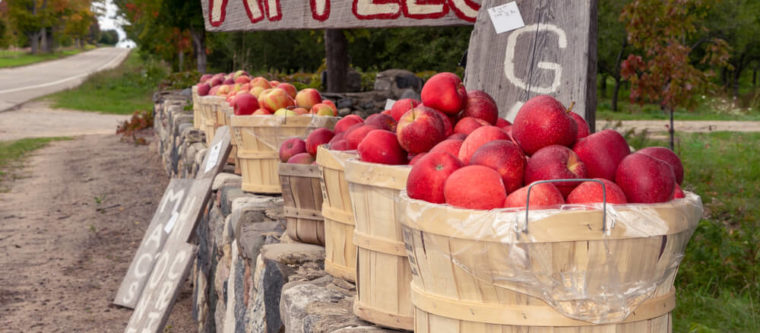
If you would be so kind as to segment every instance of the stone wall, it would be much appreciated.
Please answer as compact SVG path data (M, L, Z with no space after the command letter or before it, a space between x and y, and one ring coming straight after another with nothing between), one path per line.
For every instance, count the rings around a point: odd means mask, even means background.
M234 168L228 165L214 180L211 197L196 231L193 241L200 246L189 281L193 286L193 316L200 332L394 332L363 321L353 315L352 306L356 291L354 284L330 276L323 270L324 247L291 241L284 233L285 225L282 215L283 203L281 196L251 194L241 191L241 177L232 173ZM156 95L155 115L156 148L170 177L192 178L197 171L206 151L205 134L192 126L192 111L187 93L169 92Z

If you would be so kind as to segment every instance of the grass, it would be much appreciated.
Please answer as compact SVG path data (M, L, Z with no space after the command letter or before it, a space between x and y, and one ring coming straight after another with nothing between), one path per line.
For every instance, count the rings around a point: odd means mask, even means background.
M135 52L131 52L125 61L119 67L92 75L81 85L77 88L57 93L45 98L52 101L52 107L115 114L130 114L139 110L152 110L152 95L158 84L167 74L166 67L156 62L150 61L143 61Z
M760 272L758 244L760 240L760 156L760 133L713 132L709 133L678 133L676 151L682 159L686 173L684 188L701 196L705 211L705 217L699 224L689 243L676 280L678 291L678 304L674 312L674 332L760 332ZM646 145L664 145L666 142L631 140L637 148Z
M91 46L84 49L67 49L49 54L41 54L33 55L21 50L0 50L0 68L16 67L23 66L49 60L53 60L80 53L87 50L94 48L94 46Z
M51 138L30 138L13 141L0 141L0 181L10 178L13 179L12 171L19 166L24 157L33 151L42 148L52 141L69 140L71 139L67 137L55 137ZM2 187L0 187L0 191L2 191Z

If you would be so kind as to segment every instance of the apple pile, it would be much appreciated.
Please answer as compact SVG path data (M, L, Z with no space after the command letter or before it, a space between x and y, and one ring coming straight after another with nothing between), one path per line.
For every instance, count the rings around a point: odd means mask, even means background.
M522 106L512 124L498 117L498 109L493 99L482 91L465 91L460 79L452 73L438 73L423 86L422 101L404 100L397 102L391 110L384 112L397 120L396 129L375 127L358 132L361 128L371 127L366 123L349 131L344 137L364 136L357 146L360 158L369 162L389 164L412 164L406 188L410 198L471 209L524 208L528 199L528 185L541 180L565 180L593 178L598 181L569 181L535 184L530 190L530 207L538 209L555 207L564 203L575 204L599 203L603 201L602 182L606 193L606 202L612 204L665 202L685 196L679 186L683 180L683 167L679 158L666 147L650 147L632 153L626 140L617 132L610 129L591 134L584 120L550 96L535 96Z
M247 72L241 70L227 75L221 73L213 75L206 74L201 77L197 86L198 96L223 96L234 109L234 115L263 115L290 116L308 114L323 116L337 116L337 108L333 102L322 98L318 90L309 87L298 92L294 85L286 82L270 81L262 77L250 77Z
M315 164L317 149L320 145L328 143L335 135L336 133L326 128L319 128L312 131L307 137L305 141L297 137L293 137L286 140L280 145L279 154L280 161L284 163L307 164Z

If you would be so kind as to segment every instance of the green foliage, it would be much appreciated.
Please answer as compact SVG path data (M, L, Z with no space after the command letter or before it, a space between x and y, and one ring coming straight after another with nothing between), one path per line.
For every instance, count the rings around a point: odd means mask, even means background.
M760 332L760 308L758 308L758 299L752 297L746 293L737 295L725 292L715 296L700 291L690 292L682 292L679 289L676 308L673 313L673 332L705 333L734 332Z
M101 31L100 37L98 41L99 44L108 45L114 45L118 43L119 39L119 38L118 34L116 30L103 30L105 31Z
M159 83L166 77L168 70L162 63L152 60L144 61L139 58L136 52L131 52L123 64L114 69L100 72L91 76L81 85L74 89L54 94L49 97L53 102L53 107L118 114L131 114L138 110L152 110L152 95Z
M47 54L39 54L33 55L23 51L0 50L0 68L14 67L23 66L35 63L49 60L53 60L76 54L84 51L80 49L67 49L56 52Z

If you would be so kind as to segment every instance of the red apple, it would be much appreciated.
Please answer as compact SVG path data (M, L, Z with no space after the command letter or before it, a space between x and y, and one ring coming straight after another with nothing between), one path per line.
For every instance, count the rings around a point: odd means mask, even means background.
M242 84L247 83L250 81L250 77L243 75L241 76L239 76L234 79L234 83L238 84Z
M502 182L501 176L493 169L479 165L468 165L460 168L451 173L444 185L444 194L445 202L452 206L470 209L488 209L501 208L506 198L506 191Z
M197 85L197 92L198 96L204 96L209 95L209 94L211 87L209 84L205 83L202 83Z
M298 92L295 97L296 105L307 109L311 109L313 105L320 103L322 101L322 97L318 90L311 88L307 88Z
M609 204L626 204L627 200L622 190L618 185L611 181L603 178L595 178L604 183L604 189L600 183L592 181L588 181L581 183L568 194L567 201L568 204L579 204L602 203L604 202L604 194L606 191L606 202Z
M398 122L403 115L403 114L412 109L418 106L420 102L414 99L401 99L395 102L392 107L390 111L390 115Z
M295 86L289 83L281 83L276 87L286 91L290 97L295 99L297 94L297 90Z
M531 186L525 186L509 194L504 203L504 208L526 208L528 201L528 190L530 187L530 196L529 200L530 204L529 209L543 209L550 208L564 204L564 199L562 193L558 190L556 186L551 183L542 183Z
M249 115L256 111L259 107L258 101L256 97L247 92L243 92L235 96L234 113L236 115Z
M443 123L440 117L434 111L427 108L417 107L405 113L401 118L398 124L397 133L399 143L404 149L410 153L415 154L429 151L434 146L445 139L445 131Z
M638 153L634 153L625 157L620 163L616 172L615 181L625 193L626 197L630 203L656 203L669 201L673 198L676 182L675 176L672 167L667 163L663 161L646 154Z
M279 109L283 108L287 108L295 105L294 101L288 94L285 90L278 88L272 88L264 91L259 95L258 100L259 105L263 108L273 112Z
M345 138L347 141L351 150L356 149L361 142L366 136L370 132L379 128L375 126L371 125L361 124L356 124L346 131Z
M468 135L481 126L486 126L490 124L484 120L477 118L471 117L467 116L469 117L464 117L457 122L454 128L454 133L460 133Z
M587 174L586 168L584 164L572 150L564 146L556 145L551 145L541 149L531 156L527 163L525 173L525 183L528 184L541 180L566 179L571 179L586 178ZM579 185L579 182L562 182L554 184L564 196L567 196L575 187Z
M674 152L667 148L663 147L647 147L636 152L645 154L661 160L669 164L673 169L677 184L682 184L684 176L684 169L682 163L680 159Z
M268 110L261 108L258 109L251 114L253 115L270 115L273 113Z
M547 95L539 95L528 100L519 110L513 123L512 132L514 139L518 142L525 153L531 155L540 149L547 146L554 145L572 146L576 139L578 130L575 122L561 103L552 97Z
M407 154L398 143L395 133L386 130L376 129L366 135L357 148L360 159L365 162L394 165L407 164Z
M332 108L328 105L320 103L313 105L310 111L310 113L322 116L335 116L338 114L335 114Z
M200 78L198 82L201 83L206 83L206 81L208 81L214 76L211 74L203 74Z
M412 156L408 156L409 161L408 164L408 165L412 166L416 164L417 162L418 161L428 153L420 153Z
M345 117L336 122L335 127L334 125L334 130L336 134L341 133L345 131L350 127L356 124L360 124L364 122L360 116L352 114Z
M519 146L508 140L495 140L482 145L472 156L470 160L470 165L482 165L493 169L499 173L508 194L522 187L526 164L525 156Z
M481 119L492 125L496 125L498 118L499 111L495 101L490 95L483 91L478 90L467 91L467 96L466 101L462 115L462 117L471 117Z
M464 108L467 97L467 92L460 78L455 74L446 72L436 74L429 79L424 85L421 92L422 103L427 106L441 111L447 114L457 114Z
M304 109L306 108L298 107L297 107L292 110L296 115L303 115L311 113L309 112L311 111Z
M505 119L501 118L497 118L497 120L495 126L499 127L503 129L508 126L510 126L513 124L511 123Z
M406 185L407 193L410 198L424 200L433 203L443 203L446 201L444 195L444 187L450 175L455 171L463 166L462 162L458 160L455 156L445 152L432 152L430 153L421 153L425 155L415 162L408 176Z
M306 150L310 155L316 156L318 146L322 144L328 143L334 136L334 132L326 128L320 128L313 130L307 137L306 142Z
M235 83L234 78L228 77L230 78L225 78L222 84L227 85L234 85Z
M674 195L674 199L676 199L685 198L685 194L679 184L676 184L675 187Z
M497 127L488 125L478 128L469 135L467 137L464 141L458 155L459 159L465 164L469 164L471 156L483 145L491 141L498 140L509 140L509 136Z
M624 137L614 130L607 129L602 131L592 134L580 140L573 146L573 150L586 166L588 172L588 176L592 178L601 178L614 180L618 165L623 158L630 154L630 148Z
M447 137L447 139L462 140L466 139L467 135L462 133L453 133Z
M288 139L283 142L280 148L279 153L279 157L282 162L288 162L289 159L295 155L301 153L307 153L305 141L297 137L293 137Z
M270 83L272 87L274 87L278 86L281 82L277 80L271 80Z
M434 111L435 114L438 115L442 122L444 127L444 134L447 138L450 135L454 134L453 128L450 117L444 113L435 109L427 107L423 105L421 105L416 108L425 108Z
M347 140L343 139L339 139L341 140L336 140L331 142L330 145L330 149L333 150L344 151L348 150L352 150Z
M569 114L573 119L576 123L578 131L577 130L576 141L586 137L590 134L590 130L588 125L585 120L581 116L574 112L569 112Z
M289 159L288 158L287 163L298 164L310 164L314 163L315 159L311 154L304 152L305 153L300 153L293 156Z
M365 119L364 124L374 126L378 128L387 130L395 133L397 127L397 123L395 119L389 115L386 115L381 113L377 113L369 116Z
M338 111L336 106L333 101L332 101L328 99L323 99L321 102L321 104L325 104L329 106L333 109L334 114L336 114L337 116Z
M429 152L447 152L455 156L459 156L459 152L461 147L463 143L463 140L455 139L447 139L442 141L437 144L432 148L431 148Z
M250 82L251 89L256 88L254 87L259 87L263 89L268 89L272 88L272 86L269 82L269 81L262 77L254 77Z

